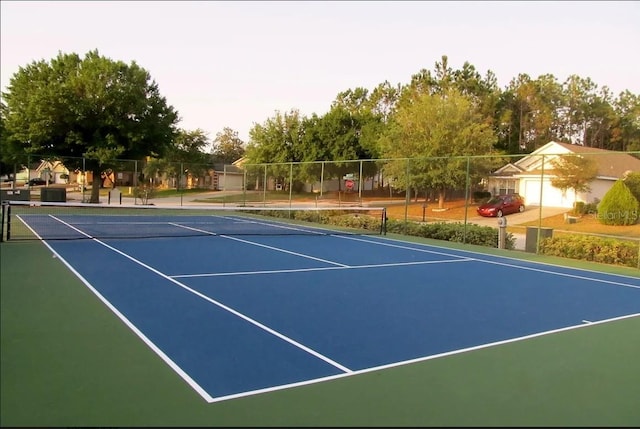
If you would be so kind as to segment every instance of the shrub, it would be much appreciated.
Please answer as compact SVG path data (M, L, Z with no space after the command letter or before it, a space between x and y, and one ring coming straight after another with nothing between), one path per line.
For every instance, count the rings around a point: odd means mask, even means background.
M638 267L638 261L639 245L633 242L593 236L570 234L565 234L554 237L546 238L540 241L539 250L541 254L596 262L633 267Z
M490 199L492 194L488 191L476 191L474 192L473 193L473 199L474 203L480 203L480 204L484 203Z
M596 198L594 202L586 204L585 203L583 215L584 214L596 214L597 212L597 208L600 201Z
M637 200L640 202L640 172L633 172L628 174L627 174L623 180L625 184Z
M155 194L155 189L151 186L144 185L140 185L134 189L134 197L140 199L143 205L149 204L149 200L153 198Z
M466 237L465 234L465 224L458 222L448 223L442 222L422 224L417 222L407 222L391 219L387 220L387 232L395 233L412 236L463 243L471 244L489 247L498 247L498 229L490 227L472 224L466 224ZM515 238L512 233L507 233L505 240L505 249L515 249Z
M638 222L640 206L640 204L626 185L623 180L618 180L604 196L598 207L598 212L597 217L601 223L608 225L632 225Z
M387 219L387 232L405 235L492 247L498 247L498 229L490 227L472 224L467 224L465 238L465 225L461 223L430 223L426 224L410 221L406 222L393 219ZM380 231L380 218L376 216L348 213L339 210L323 211L278 211L274 210L252 211L247 212L261 215L275 217L292 217L292 219L328 225L374 231ZM515 238L512 233L507 233L505 239L505 249L515 249Z

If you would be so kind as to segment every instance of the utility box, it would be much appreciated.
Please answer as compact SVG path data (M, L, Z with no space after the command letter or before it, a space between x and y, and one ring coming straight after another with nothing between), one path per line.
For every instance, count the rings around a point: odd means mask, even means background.
M553 229L544 227L540 228L536 227L527 227L526 232L525 251L533 253L536 253L537 247L538 234L539 232L540 240L552 237L553 233Z
M30 201L30 190L26 189L4 189L0 191L0 201Z
M43 188L40 190L41 198L40 198L41 202L66 202L66 188Z

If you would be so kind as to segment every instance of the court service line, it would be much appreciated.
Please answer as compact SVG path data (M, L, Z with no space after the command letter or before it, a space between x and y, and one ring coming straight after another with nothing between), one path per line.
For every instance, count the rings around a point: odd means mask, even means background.
M527 262L533 264L562 269L569 269L576 271L598 274L605 275L613 277L629 279L638 279L638 276L627 275L625 274L605 272L603 271L576 267L572 267L546 262L530 260L525 260L521 258L511 256L499 255L491 255L486 253L464 249L450 249L457 252L479 256L476 260L480 262L486 262L486 257L491 257L520 262ZM421 246L433 247L441 249L449 249L440 245L421 243L415 242L414 244ZM406 243L406 240L396 239L385 236L379 240ZM370 240L363 240L371 243L385 245L382 242ZM446 253L442 253L443 255L456 256L456 255ZM419 250L419 249L409 247L410 249ZM341 238L348 238L346 237L338 237ZM518 267L516 264L514 267Z
M299 228L284 224L273 221L273 223L269 223L261 221L255 220L244 219L231 216L219 216L220 218L233 220L239 223L249 223L268 226L282 229L286 229L295 231L299 231L311 234L326 235L326 232L318 231L311 229L299 227Z
M585 276L574 274L564 273L548 270L537 268L522 266L517 265L513 264L487 260L478 260L485 263L492 264L526 270L544 273L554 275L579 279L603 283L626 287L640 289L640 285L636 285L620 282L608 280L601 279Z
M443 260L431 261L420 261L379 264L361 265L342 267L320 267L295 269L265 270L236 272L208 273L175 275L169 276L173 278L185 278L206 277L229 276L244 275L267 274L293 273L302 272L336 270L353 269L376 268L403 266L432 264L465 262L475 260L471 258L464 259Z
M216 397L212 402L219 402L262 393L269 392L307 385L345 378L367 373L376 372L388 369L446 357L504 345L510 343L514 343L567 331L592 327L590 326L609 323L617 321L640 316L640 313L637 313L578 325L574 325L542 332L527 335L469 347L449 351L383 365L360 369L348 374L340 374L283 385L273 387Z
M222 234L217 234L209 231L169 222L169 224L182 228L195 231L204 233L209 235L213 235L227 239L233 240L256 246L266 248L272 250L289 254L330 264L345 268L350 266L336 262L299 253L276 247L250 241Z
M113 251L169 281L207 301L271 334L325 362L337 368L346 373L354 372L353 371L328 357L267 326L252 318L224 304L201 293L176 280L126 253L88 234L60 219L55 216L49 215L54 219L105 247Z
M474 258L468 258L471 260L489 264L492 264L533 271L549 274L597 282L633 288L640 289L640 286L621 282L601 279L573 274L565 273L538 268L522 266L516 264L494 261L486 259ZM439 252L423 249L375 241L373 240L366 240L353 237L337 236L334 237L345 239L360 241L378 245L395 247L423 252L434 253L447 256L465 258L462 256L458 256L454 254L443 252Z
M411 250L419 252L435 254L452 257L471 260L472 258L457 255L449 253L425 249L418 248L383 242L371 240L348 236L338 235L332 235L332 237L349 240L359 241L371 244L403 249L406 250Z

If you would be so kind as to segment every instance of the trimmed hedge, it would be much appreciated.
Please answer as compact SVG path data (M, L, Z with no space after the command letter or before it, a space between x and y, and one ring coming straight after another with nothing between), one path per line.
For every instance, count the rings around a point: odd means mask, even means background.
M638 267L639 244L636 242L626 241L609 238L585 235L571 234L565 234L554 237L546 238L540 241L539 250L541 254L596 262L608 264L619 265L631 267Z
M387 219L387 232L420 237L498 248L498 229L487 226L483 226L472 224L466 224L466 238L465 236L465 225L459 222L451 223L440 222L423 224L418 222L410 221L405 222L393 219ZM338 210L317 211L257 210L248 212L256 214L274 217L286 218L346 228L354 228L362 230L379 231L381 227L381 217L362 214L356 214ZM505 249L515 249L515 238L512 233L507 233L505 239Z
M492 247L498 247L498 229L487 226L482 226L474 224L466 224L466 238L465 235L465 224L460 222L448 223L443 222L429 223L407 222L390 219L387 222L387 232L433 239ZM515 249L515 238L512 233L507 233L505 239L505 249Z

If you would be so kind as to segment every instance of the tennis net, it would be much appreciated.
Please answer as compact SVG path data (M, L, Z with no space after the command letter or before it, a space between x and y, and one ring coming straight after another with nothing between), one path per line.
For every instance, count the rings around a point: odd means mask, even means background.
M369 234L386 234L386 210L382 207L224 207L128 205L110 205L82 203L17 201L4 201L2 207L2 240L26 240L33 239L52 240L97 239L114 239L232 235L325 235L348 234L354 235Z

